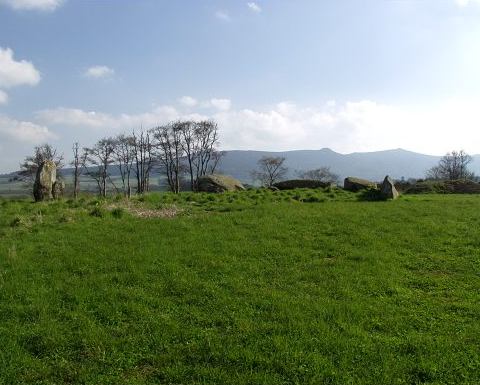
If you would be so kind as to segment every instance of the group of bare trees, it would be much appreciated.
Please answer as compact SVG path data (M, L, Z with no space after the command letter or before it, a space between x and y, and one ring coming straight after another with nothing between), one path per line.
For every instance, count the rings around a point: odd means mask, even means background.
M475 176L473 172L468 169L468 165L472 162L473 158L463 150L458 151L453 151L448 153L440 159L438 164L427 171L426 175L427 179L442 180L459 180L474 179Z
M193 191L197 191L197 178L214 172L223 153L218 150L219 141L218 126L214 121L207 121L176 121L147 130L133 131L130 135L123 134L98 140L93 146L81 148L77 141L72 145L72 155L73 197L79 197L81 176L86 176L95 181L99 195L106 196L109 190L131 197L132 190L139 194L150 191L150 178L153 170L164 176L170 191L177 193L185 187ZM59 155L50 144L35 147L33 156L27 157L21 166L20 177L32 182L40 165L47 160L54 161L60 170L63 166L63 155Z
M122 134L112 138L103 138L93 146L85 149L80 160L78 150L78 144L74 145L74 172L76 176L77 165L81 163L83 173L96 181L100 195L107 196L107 188L110 184L117 193L121 192L126 196L130 196L132 192L132 185L136 185L136 193L149 192L151 172L155 169L165 176L169 189L177 194L182 188L185 176L189 179L189 186L192 191L196 191L196 182L198 177L214 172L222 153L218 151L218 125L212 121L176 121L147 130L142 130L128 135ZM121 187L117 185L112 177L110 172L116 167L120 176Z
M181 181L183 176L187 176L189 187L192 191L196 191L198 178L205 175L214 173L223 152L218 151L218 127L216 123L212 121L203 121L199 122L189 121L180 121L157 127L152 130L153 137L156 144L157 158L167 178L167 182L171 191L178 193L182 185Z
M150 175L155 163L155 156L154 145L151 132L142 130L138 133L134 132L130 135L121 134L114 137L100 139L91 147L83 148L82 167L83 174L96 181L100 196L106 196L107 192L108 186L112 186L116 193L121 193L130 198L132 191L132 179L136 180L136 192L140 194L149 191L150 181ZM112 175L114 168L118 170L121 186L117 185ZM76 158L74 150L74 159Z

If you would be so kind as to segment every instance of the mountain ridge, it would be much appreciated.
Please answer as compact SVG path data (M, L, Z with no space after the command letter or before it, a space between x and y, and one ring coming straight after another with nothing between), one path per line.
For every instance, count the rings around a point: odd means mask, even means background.
M342 179L348 176L355 176L375 180L382 180L386 174L395 179L424 178L427 170L436 165L442 156L422 154L400 148L368 152L354 152L345 154L339 153L329 148L323 148L318 150L261 151L257 150L232 150L228 152L219 165L219 170L223 173L231 175L243 181L251 181L251 171L257 168L257 162L263 156L281 156L286 158L285 165L289 170L287 177L292 178L296 176L296 171L303 171L323 167L328 167ZM474 154L471 168L476 174L480 174L480 156Z

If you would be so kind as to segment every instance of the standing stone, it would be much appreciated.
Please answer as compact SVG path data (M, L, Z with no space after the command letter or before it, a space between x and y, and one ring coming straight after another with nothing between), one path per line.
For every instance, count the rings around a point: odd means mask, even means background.
M388 199L395 199L399 197L399 194L395 187L394 182L391 178L387 175L382 183L380 191L383 198Z
M53 188L56 181L56 166L54 162L48 160L41 164L37 171L35 182L33 188L33 194L36 201L44 201L53 199Z
M65 189L65 185L64 181L60 180L56 180L56 181L53 185L52 190L52 194L54 199L59 199L63 197Z

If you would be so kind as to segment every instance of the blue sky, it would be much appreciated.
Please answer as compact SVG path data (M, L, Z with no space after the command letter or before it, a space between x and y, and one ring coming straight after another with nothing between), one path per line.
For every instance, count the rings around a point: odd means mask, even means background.
M248 1L192 0L188 1L134 0L0 0L0 172L14 170L34 145L49 141L68 156L72 141L87 146L102 137L183 118L214 118L219 122L223 149L257 149L274 150L331 148L339 152L372 151L399 147L431 154L440 154L455 148L463 148L472 153L480 152L480 19L480 0L466 0L341 0L268 0Z

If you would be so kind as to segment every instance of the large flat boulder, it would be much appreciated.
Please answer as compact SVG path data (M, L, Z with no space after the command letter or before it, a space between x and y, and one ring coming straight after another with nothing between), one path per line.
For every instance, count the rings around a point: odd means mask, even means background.
M56 164L52 161L44 161L39 167L37 171L36 177L33 188L33 193L35 201L44 201L53 199L53 188L55 184L56 180Z
M349 191L356 192L361 190L370 189L375 189L377 188L377 184L368 180L354 177L347 177L344 181L344 189Z
M316 180L304 179L295 179L293 180L288 180L275 183L273 186L280 190L289 190L297 188L309 188L314 189L319 188L323 188L331 186L332 184L328 182L324 182Z
M198 178L197 183L197 190L200 192L205 192L220 193L228 191L234 191L245 190L245 188L240 181L230 176L224 175L214 174L203 176Z

